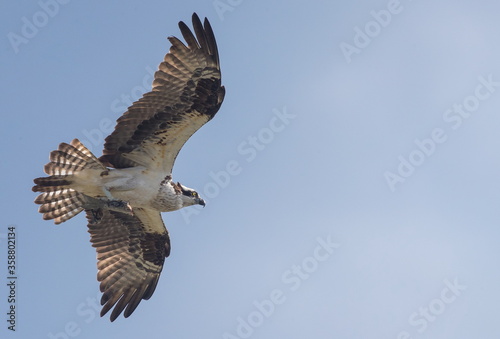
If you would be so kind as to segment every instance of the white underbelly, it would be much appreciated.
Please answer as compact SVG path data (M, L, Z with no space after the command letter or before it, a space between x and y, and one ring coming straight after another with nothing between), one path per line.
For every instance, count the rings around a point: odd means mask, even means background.
M115 199L126 201L133 206L140 207L147 207L156 196L157 196L160 182L159 179L152 178L148 175L147 170L142 167L133 167L135 168L119 169L114 169L110 171L109 175L103 178L103 183L104 185Z

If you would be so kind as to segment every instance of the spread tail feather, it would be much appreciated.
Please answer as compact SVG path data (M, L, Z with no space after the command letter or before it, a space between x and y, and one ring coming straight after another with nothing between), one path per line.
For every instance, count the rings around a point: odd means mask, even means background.
M51 176L34 179L35 186L31 189L35 192L43 192L35 199L35 203L40 205L39 212L43 214L43 219L48 220L54 219L55 224L59 224L73 217L84 210L84 206L88 199L85 195L78 192L71 187L73 180L73 175L85 169L99 169L106 170L106 168L78 139L74 139L70 144L60 143L58 150L52 151L50 155L50 162L44 168L45 172Z

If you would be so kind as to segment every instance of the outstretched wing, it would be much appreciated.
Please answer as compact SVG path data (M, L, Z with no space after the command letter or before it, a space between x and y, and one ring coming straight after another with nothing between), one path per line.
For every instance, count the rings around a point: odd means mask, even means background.
M188 46L175 37L169 37L172 46L154 76L153 89L132 105L118 120L114 131L106 138L102 157L99 159L109 167L124 168L140 165L163 172L165 175L170 174L177 154L189 137L214 116L222 103L225 91L221 83L221 77L218 52L215 38L209 22L206 18L203 25L195 12L192 18L195 36L185 23L179 21L179 27Z
M164 225L159 212L140 208L133 208L133 215L112 211L107 209L87 210L88 226L92 244L97 249L98 269L97 279L100 283L100 289L103 294L101 301L102 308L101 316L106 314L114 306L110 319L113 321L124 311L125 318L131 315L142 299L149 299L155 290L165 259L170 254L170 242L168 233Z

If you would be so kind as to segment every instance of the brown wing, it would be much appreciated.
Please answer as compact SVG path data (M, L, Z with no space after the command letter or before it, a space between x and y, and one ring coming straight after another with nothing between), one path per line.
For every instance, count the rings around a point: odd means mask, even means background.
M103 294L101 301L102 308L101 317L114 307L110 317L112 322L124 311L125 318L131 315L142 299L150 299L155 289L161 273L165 258L170 254L170 242L168 233L164 225L159 212L145 209L133 208L134 215L130 215L105 209L87 211L88 224L92 245L97 250L98 268L97 278L100 283L100 289Z
M209 22L206 18L203 25L195 12L192 18L195 36L183 21L178 24L187 46L175 37L168 37L172 45L155 75L152 91L146 94L132 105L118 120L114 131L106 138L102 157L99 159L109 167L123 168L141 165L170 174L178 152L191 135L214 116L222 103L225 92L221 79L218 52L215 38Z

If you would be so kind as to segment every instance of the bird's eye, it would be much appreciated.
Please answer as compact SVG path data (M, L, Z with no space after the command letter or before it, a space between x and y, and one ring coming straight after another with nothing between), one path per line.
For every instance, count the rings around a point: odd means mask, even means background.
M192 192L192 196L196 198L197 196L198 198L198 196L197 192Z

